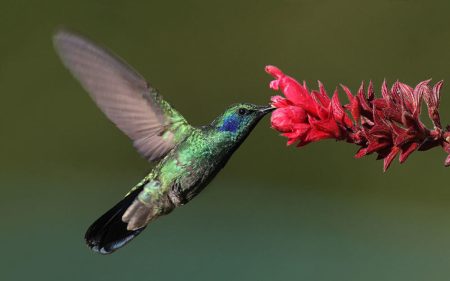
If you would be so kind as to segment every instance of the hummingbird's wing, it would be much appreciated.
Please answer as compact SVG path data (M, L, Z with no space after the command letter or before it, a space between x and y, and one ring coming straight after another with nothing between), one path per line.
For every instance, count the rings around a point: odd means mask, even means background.
M160 159L179 142L183 140L190 132L192 128L183 117L166 102L157 91L148 84L143 77L129 66L121 59L82 36L63 30L56 33L54 37L54 44L59 55L65 65L78 80L108 118L132 140L135 147L143 157L151 161Z

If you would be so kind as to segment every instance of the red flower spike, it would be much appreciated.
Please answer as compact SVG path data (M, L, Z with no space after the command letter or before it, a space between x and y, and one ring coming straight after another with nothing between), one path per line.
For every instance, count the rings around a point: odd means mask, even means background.
M319 91L308 89L304 81L302 85L294 79L286 75L279 69L273 66L267 66L265 71L276 79L270 83L270 88L281 91L285 97L275 96L271 98L271 105L277 108L272 114L271 122L273 128L288 138L288 145L295 143L300 147L325 139L332 138L345 141L361 146L354 158L359 158L372 153L377 153L377 159L383 159L385 172L398 154L399 162L403 163L415 150L423 151L440 145L448 155L444 163L446 167L450 165L450 126L442 128L439 114L440 92L443 82L436 83L433 87L429 87L430 80L423 81L413 88L397 80L389 89L385 80L381 88L381 98L376 98L371 80L365 94L363 82L354 96L348 87L341 85L348 98L348 104L341 104L337 89L331 98L327 94L323 85L319 80ZM425 126L420 119L422 99L426 103L429 116L435 128L430 129Z

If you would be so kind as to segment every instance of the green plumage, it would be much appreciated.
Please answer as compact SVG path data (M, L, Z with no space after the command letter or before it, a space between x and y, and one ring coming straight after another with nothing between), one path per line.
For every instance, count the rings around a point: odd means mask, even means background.
M174 109L134 70L123 61L108 51L99 47L85 38L67 31L60 31L55 36L55 46L64 63L89 93L99 107L116 126L129 136L137 150L150 161L160 160L151 172L127 194L125 198L91 225L85 236L88 245L94 250L103 254L110 253L124 245L141 232L152 220L169 213L175 208L187 203L205 187L224 166L230 157L265 114L271 111L271 107L248 104L237 104L230 107L220 116L208 125L198 128L193 127Z

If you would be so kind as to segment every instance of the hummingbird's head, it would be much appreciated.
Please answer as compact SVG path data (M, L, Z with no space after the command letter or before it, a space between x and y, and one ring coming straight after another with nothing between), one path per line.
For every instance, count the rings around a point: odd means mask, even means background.
M213 121L212 125L215 127L216 131L220 132L223 136L231 140L235 141L244 140L245 138L252 130L261 119L264 115L276 109L270 106L258 106L253 104L245 103L241 103L230 106L223 114Z

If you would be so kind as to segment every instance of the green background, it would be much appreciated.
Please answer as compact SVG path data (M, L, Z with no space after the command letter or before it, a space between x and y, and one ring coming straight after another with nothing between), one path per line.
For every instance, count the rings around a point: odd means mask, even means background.
M229 104L243 101L266 104L274 93L267 87L271 78L264 71L264 65L275 64L287 73L316 87L316 80L321 79L329 92L341 82L356 90L361 80L373 79L378 93L383 78L391 82L397 78L412 85L431 77L450 80L450 1L191 1L2 1L0 7L0 212L0 280L389 280L450 280L450 205L449 170L443 167L444 154L440 149L413 154L403 166L395 162L387 173L382 173L382 163L372 157L354 160L355 146L326 140L300 149L285 146L285 140L269 127L269 119L265 118L208 188L192 202L154 223L131 244L111 256L101 256L90 251L84 244L83 235L90 223L115 203L150 170L151 166L135 152L129 140L106 119L57 58L51 43L52 33L61 25L75 29L115 51L137 69L193 124L200 125L209 122ZM441 118L446 125L450 119L450 90L444 85Z

